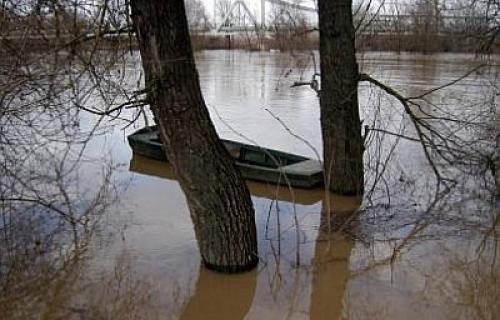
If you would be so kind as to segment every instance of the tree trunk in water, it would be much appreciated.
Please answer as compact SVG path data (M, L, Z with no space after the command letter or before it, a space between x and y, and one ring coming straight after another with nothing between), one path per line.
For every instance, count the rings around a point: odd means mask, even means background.
M201 93L198 75L195 65L185 14L184 0L131 0L132 17L139 44L145 76L145 83L151 108L160 128L160 136L165 147L167 156L177 174L181 186L186 196L202 259L206 267L217 271L230 273L246 271L255 267L258 262L256 232L254 213L249 192L233 160L219 139L211 120Z
M352 0L319 0L319 7L321 80L320 106L321 112L321 123L324 147L324 167L327 179L325 183L330 190L337 193L348 195L359 195L363 193L364 185L363 160L363 140L361 134L361 124L359 115L358 96L358 85L359 73L355 53L355 32L352 19Z

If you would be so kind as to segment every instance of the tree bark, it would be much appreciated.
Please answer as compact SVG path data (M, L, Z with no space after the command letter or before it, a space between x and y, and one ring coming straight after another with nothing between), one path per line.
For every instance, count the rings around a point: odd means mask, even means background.
M355 32L352 19L352 0L319 0L321 85L320 102L322 131L324 147L324 163L327 187L334 192L347 195L359 195L363 193L364 189L363 156L363 140L361 134L361 124L359 115L358 96L358 89L359 71L355 53Z
M148 94L148 100L160 130L160 137L165 147L167 156L177 174L180 185L186 196L202 260L206 267L213 270L230 273L247 271L255 267L258 262L256 232L254 213L249 192L233 160L220 140L210 119L201 91L190 40L183 0L132 0L131 4L133 21L139 44L145 76L145 83Z

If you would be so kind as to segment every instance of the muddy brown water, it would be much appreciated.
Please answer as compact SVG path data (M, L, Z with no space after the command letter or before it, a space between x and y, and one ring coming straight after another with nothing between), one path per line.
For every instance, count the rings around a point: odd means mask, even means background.
M414 179L414 187L394 186L394 200L386 201L381 191L375 211L359 211L361 199L332 195L320 190L296 190L248 181L256 214L260 261L258 269L245 274L228 276L211 272L201 267L192 225L184 196L169 165L132 154L124 138L135 129L121 130L118 125L111 133L97 139L86 152L87 158L97 158L104 153L121 165L115 176L128 186L121 191L119 209L109 214L110 240L92 250L92 258L83 271L86 280L78 280L91 289L80 292L76 304L81 308L105 309L109 318L128 319L457 319L500 319L500 268L495 258L499 251L496 238L483 241L482 234L469 233L471 227L459 227L460 231L433 233L427 230L444 230L448 227L426 225L409 241L403 240L420 222L411 219L427 205L426 188L431 178L420 147L408 141L400 142L390 174L396 181ZM207 51L196 54L204 96L220 136L315 158L322 153L318 99L315 92L306 87L289 88L295 79L309 79L312 70L305 53L297 56L280 53ZM406 95L417 95L427 89L445 84L463 75L474 63L474 56L445 54L426 56L409 54L369 53L359 58L362 69L389 83ZM362 84L360 88L362 112L367 120L377 122L376 113L388 123L386 128L412 130L395 101ZM485 96L490 75L472 75L432 98L435 103L451 105L467 105ZM452 204L439 209L456 215L468 214L463 205ZM416 202L414 210L401 210L392 205L401 202ZM488 203L481 209L495 211L497 203ZM139 69L141 65L136 61L129 65L129 70ZM374 111L379 104L385 105L379 113ZM333 222L323 212L330 212ZM305 144L295 134L311 144ZM498 236L498 227L492 234Z

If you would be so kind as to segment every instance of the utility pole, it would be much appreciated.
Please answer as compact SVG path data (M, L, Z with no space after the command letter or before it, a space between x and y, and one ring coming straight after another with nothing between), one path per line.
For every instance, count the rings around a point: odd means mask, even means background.
M266 21L265 12L265 0L261 0L261 28L264 32L265 28L265 19Z
M217 0L214 0L213 11L213 27L216 31L217 27L217 16L216 18L217 11L216 7L217 3Z

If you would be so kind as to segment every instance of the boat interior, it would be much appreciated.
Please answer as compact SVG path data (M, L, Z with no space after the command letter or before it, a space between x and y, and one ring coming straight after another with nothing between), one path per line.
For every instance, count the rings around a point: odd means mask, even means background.
M273 151L262 148L250 146L246 146L242 144L230 141L223 140L224 144L231 155L238 162L253 165L276 169L280 167L291 165L306 160L299 157L290 155L290 156ZM160 138L157 136L150 140L156 143L161 143Z

